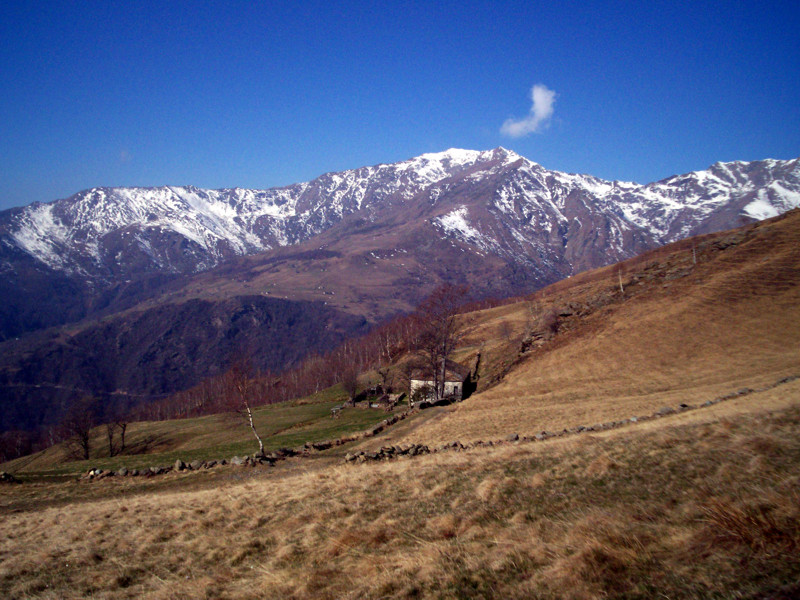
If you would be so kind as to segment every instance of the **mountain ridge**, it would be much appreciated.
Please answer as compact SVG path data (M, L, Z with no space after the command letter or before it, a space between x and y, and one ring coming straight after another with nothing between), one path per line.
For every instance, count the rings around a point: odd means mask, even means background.
M439 196L461 179L473 184L503 176L486 205L500 212L514 212L514 202L528 220L537 215L564 224L570 220L564 213L569 196L578 194L614 218L617 231L634 230L660 244L691 235L714 210L739 199L736 209L743 218L762 219L800 205L800 160L775 160L718 162L707 169L674 176L643 185L631 182L603 180L594 176L551 171L513 152L500 147L486 151L454 149L421 155L401 162L327 173L311 181L259 191L235 187L211 190L188 186L91 188L64 199L0 212L0 237L5 265L8 247L19 248L51 269L92 280L108 281L142 271L184 273L206 270L231 257L261 252L309 240L349 215L365 210L372 213L403 204L422 193ZM458 220L453 212L451 225ZM468 238L466 226L460 230Z

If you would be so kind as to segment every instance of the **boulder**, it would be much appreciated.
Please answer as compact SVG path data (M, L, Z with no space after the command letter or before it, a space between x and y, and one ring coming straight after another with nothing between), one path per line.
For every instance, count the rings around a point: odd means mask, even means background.
M519 440L519 435L516 433L511 433L513 434L509 434L506 438L506 441L515 441Z
M193 470L198 470L202 468L205 464L204 461L200 460L195 460L190 463L189 467Z
M181 471L185 469L186 467L185 463L180 459L177 459L173 467L175 471Z

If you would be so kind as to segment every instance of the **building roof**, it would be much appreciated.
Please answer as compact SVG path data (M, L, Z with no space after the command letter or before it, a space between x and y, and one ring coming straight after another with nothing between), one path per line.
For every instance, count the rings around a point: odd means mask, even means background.
M471 370L467 367L447 358L445 365L445 382L462 382L470 375ZM430 367L421 367L411 372L410 380L423 381L433 381L434 377Z

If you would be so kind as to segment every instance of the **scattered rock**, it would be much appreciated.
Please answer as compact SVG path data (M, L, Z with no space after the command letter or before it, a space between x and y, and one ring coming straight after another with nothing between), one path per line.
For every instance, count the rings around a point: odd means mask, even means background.
M295 456L299 453L293 449L289 448L280 448L272 453L274 458L282 458Z
M509 434L506 438L506 441L515 441L519 440L519 435L516 433L511 433L513 434Z
M200 460L195 460L190 463L189 467L193 470L198 470L204 466L205 465L204 461Z
M431 452L427 445L416 444L396 446L388 446L382 447L378 452L369 452L361 451L354 453L348 452L344 458L345 462L350 462L361 463L369 461L378 461L395 459L401 456L415 456L423 454L427 454ZM452 444L448 444L442 448L452 448ZM455 442L460 447L459 443Z
M186 467L185 463L180 459L177 459L173 467L175 471L181 471L185 469Z
M11 484L16 483L20 483L20 481L11 474L6 472L0 472L0 483L7 483Z

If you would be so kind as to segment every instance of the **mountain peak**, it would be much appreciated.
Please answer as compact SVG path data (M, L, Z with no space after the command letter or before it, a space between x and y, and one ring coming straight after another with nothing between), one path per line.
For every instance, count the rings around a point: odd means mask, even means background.
M466 149L454 148L450 148L444 151L433 153L426 153L410 160L441 161L447 160L454 163L462 164L476 161L482 153L478 151Z
M439 211L448 210L467 219L460 207L470 204L472 212L461 233L482 227L496 214L509 220L485 231L510 256L519 256L533 250L522 242L551 227L551 222L589 225L588 212L604 214L611 222L597 227L614 229L620 258L632 250L622 248L623 233L633 231L641 237L663 243L703 230L703 223L713 217L714 227L783 212L800 204L800 177L798 161L717 162L711 168L645 185L606 181L587 175L571 175L548 170L510 150L500 146L484 151L456 148L418 156L401 162L327 174L307 183L266 190L225 189L208 191L190 185L152 188L95 188L61 201L0 214L0 229L6 230L5 246L22 251L55 270L112 280L120 273L133 277L143 265L155 272L192 272L209 268L234 255L249 254L305 241L361 210L367 209L371 219L384 209L402 207L405 202L428 190ZM584 198L579 207L574 206L576 198ZM475 194L468 188L477 184Z

